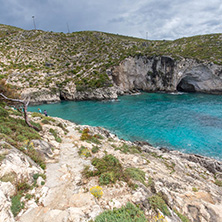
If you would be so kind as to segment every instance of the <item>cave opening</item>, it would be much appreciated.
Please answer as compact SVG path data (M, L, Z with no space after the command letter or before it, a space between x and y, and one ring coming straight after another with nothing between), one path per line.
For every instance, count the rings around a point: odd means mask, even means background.
M196 91L193 79L187 76L187 77L182 78L178 84L177 87L177 91L182 92L196 92Z
M66 100L60 91L60 98L61 102L62 100Z

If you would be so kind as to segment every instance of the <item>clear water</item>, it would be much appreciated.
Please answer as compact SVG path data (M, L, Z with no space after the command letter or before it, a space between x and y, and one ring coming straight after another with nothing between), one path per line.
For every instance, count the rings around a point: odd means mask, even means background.
M63 118L79 124L85 124L93 126L99 126L104 127L116 134L121 138L133 141L137 140L146 141L155 146L179 150L185 152L199 154L216 158L222 160L222 96L218 95L192 94L171 94L149 93L143 93L143 94L131 96L121 96L118 101L108 101L104 102L94 101L81 101L77 102L71 101L64 101L60 103L30 107L29 110L37 112L37 108L46 109L49 115Z

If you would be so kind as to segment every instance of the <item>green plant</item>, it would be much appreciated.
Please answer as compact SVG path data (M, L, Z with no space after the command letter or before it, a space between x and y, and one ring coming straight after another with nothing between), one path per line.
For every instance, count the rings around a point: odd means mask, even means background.
M176 213L181 220L183 222L190 222L190 220L184 215L180 213L175 209L173 211Z
M58 137L57 133L54 129L50 128L49 131L54 137L57 142L61 143L62 141L63 140L59 137Z
M198 192L198 188L194 187L192 189L193 192Z
M155 194L157 195L154 195L148 198L148 200L152 208L153 208L156 212L158 208L163 214L167 216L171 216L171 214L169 210L168 209L167 205L160 194Z
M97 158L93 158L92 163L93 166L95 166L96 170L91 172L88 172L87 175L90 176L99 176L99 183L100 185L104 185L112 183L114 183L118 180L127 180L127 178L124 174L122 166L117 158L110 154L108 155L106 155L102 158L101 159Z
M22 209L24 208L24 203L20 201L20 200L22 196L23 195L18 194L14 196L11 198L11 205L12 203L11 208L11 210L15 218L17 215L21 210Z
M102 197L103 193L102 188L99 186L95 186L91 188L90 187L90 192L94 197L98 199Z
M215 182L216 185L220 187L222 187L222 180L220 180L216 179Z
M127 203L126 206L124 206L118 209L109 210L105 211L95 218L95 222L146 222L147 220L143 212L137 207L131 203Z
M93 146L92 151L92 153L97 153L100 149L101 148L97 146Z
M25 199L29 200L34 196L30 194L26 194L25 197Z
M130 146L124 143L121 147L115 148L115 150L119 150L124 153L126 154L127 153L135 154L136 153L141 153L141 148L137 146Z
M145 180L145 172L144 172L141 170L137 168L133 168L133 167L131 168L127 168L125 171L126 174L130 176L129 177L144 184L145 185L146 185Z
M91 154L89 149L83 146L81 146L78 152L79 155L82 156L87 157L85 158L91 157Z
M90 129L86 128L82 131L82 134L80 138L81 140L89 142L92 142L96 144L101 144L101 143L96 135L91 135L89 130Z

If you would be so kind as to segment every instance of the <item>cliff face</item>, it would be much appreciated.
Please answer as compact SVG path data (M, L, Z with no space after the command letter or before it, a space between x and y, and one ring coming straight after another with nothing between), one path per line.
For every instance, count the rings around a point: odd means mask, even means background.
M173 92L177 91L192 92L214 93L221 94L222 92L222 66L211 63L201 63L191 59L176 60L168 56L147 57L145 56L128 57L121 62L118 66L114 67L111 71L107 70L113 85L113 87L106 87L94 89L87 89L79 91L76 89L76 85L71 81L65 86L61 88L54 88L54 90L50 90L50 88L43 88L39 89L35 88L22 89L22 97L31 97L31 102L34 104L57 102L61 100L97 100L116 99L120 95L137 90L149 91L153 92L160 91Z
M216 65L212 63L209 64L205 63L200 63L195 60L190 59L174 60L173 58L166 56L151 57L141 56L137 56L133 58L130 57L121 62L119 66L115 67L112 72L112 76L115 83L120 89L124 91L128 91L136 89L147 91L177 91L195 92L218 93L222 93L222 66Z

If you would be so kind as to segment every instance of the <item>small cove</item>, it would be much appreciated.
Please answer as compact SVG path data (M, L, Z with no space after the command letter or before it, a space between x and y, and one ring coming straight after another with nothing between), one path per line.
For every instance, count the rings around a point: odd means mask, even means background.
M118 101L64 101L54 104L45 104L37 106L29 107L29 111L37 112L39 107L42 111L46 109L49 115L58 117L72 121L79 124L104 127L116 134L121 138L133 141L137 140L146 141L156 147L165 147L189 153L193 153L211 157L222 160L222 95L192 94L174 94L152 93L143 93L139 95L129 96L123 96L119 97Z

